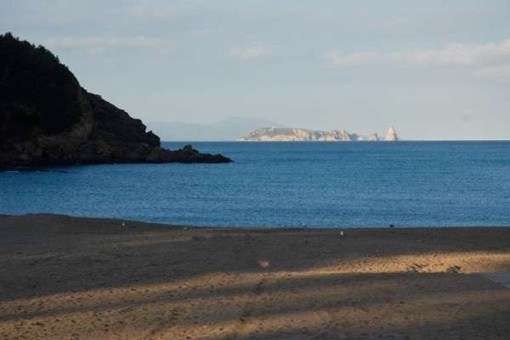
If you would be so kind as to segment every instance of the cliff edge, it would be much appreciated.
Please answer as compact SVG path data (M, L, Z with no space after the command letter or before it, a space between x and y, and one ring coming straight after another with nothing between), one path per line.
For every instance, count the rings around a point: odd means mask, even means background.
M232 161L223 155L202 154L188 145L182 149L174 151L161 148L160 139L154 133L146 131L146 126L138 119L131 118L128 113L118 108L95 94L90 93L81 87L74 75L52 53L42 46L37 47L25 41L20 41L9 33L0 36L0 170L12 168L32 168L48 166L111 163L160 163L173 162L196 163L224 163Z

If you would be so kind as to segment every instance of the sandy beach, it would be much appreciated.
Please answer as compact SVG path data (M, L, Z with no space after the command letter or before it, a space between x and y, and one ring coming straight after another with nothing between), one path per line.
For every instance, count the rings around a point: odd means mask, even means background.
M32 216L0 216L0 339L508 339L510 335L510 289L479 273L510 273L510 228L324 229L258 229L184 228L109 219L89 219L37 214Z

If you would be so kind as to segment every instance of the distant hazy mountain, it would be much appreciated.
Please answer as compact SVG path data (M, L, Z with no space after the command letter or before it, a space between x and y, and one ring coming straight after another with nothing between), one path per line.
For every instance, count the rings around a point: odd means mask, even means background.
M386 135L382 137L375 133L369 136L364 136L354 133L350 133L344 130L338 130L326 131L297 128L289 128L265 127L264 128L260 128L237 140L240 141L399 141L398 137L393 127L390 127Z
M232 117L212 124L207 124L187 123L179 121L165 122L147 122L148 128L158 135L164 141L235 141L248 133L261 126L281 127L282 125L268 120L253 118Z

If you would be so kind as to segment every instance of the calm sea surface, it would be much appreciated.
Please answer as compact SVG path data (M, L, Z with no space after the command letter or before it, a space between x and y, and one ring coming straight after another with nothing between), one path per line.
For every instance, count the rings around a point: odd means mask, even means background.
M231 164L151 164L105 165L57 168L42 172L0 172L0 213L15 214L45 212L94 217L106 217L190 225L218 226L331 227L402 226L510 226L510 142L410 142L388 143L243 143L227 142L203 143L195 142L193 146L203 152L222 153L236 161ZM163 143L166 148L180 148L185 143Z

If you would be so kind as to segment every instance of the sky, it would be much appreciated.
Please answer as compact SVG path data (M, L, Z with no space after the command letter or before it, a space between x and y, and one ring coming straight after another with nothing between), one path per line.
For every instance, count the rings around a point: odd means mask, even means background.
M231 117L252 117L266 119L286 126L329 130L338 128L362 134L383 133L393 124L401 138L416 140L489 139L510 139L510 0L430 0L426 1L396 0L291 0L155 0L151 1L57 0L1 0L0 5L0 33L11 32L17 37L48 48L66 64L88 91L96 93L145 122L162 121L178 121L209 124Z

